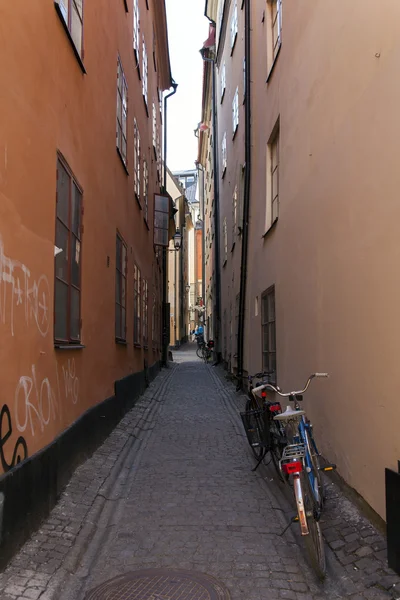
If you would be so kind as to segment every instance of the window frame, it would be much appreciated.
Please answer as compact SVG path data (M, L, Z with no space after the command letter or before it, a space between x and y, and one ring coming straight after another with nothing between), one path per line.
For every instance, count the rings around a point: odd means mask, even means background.
M237 0L235 0L234 3L231 19L231 55L232 55L235 47L238 33L238 13Z
M133 337L134 347L141 347L141 294L141 272L139 268L135 262L134 267L134 320Z
M237 225L238 209L238 187L239 186L235 185L234 191L232 199L232 251L233 249L235 244L236 232Z
M120 56L118 56L117 67L117 105L116 110L117 114L116 125L116 145L117 151L125 167L127 167L127 148L128 150L127 137L128 111L128 88L126 79ZM125 154L123 151L123 141L125 141ZM124 95L125 97L125 110L124 107ZM120 87L120 80L122 84Z
M226 132L224 132L221 143L222 164L222 170L221 177L224 178L226 172L227 166L227 139Z
M58 222L67 232L67 280L62 279L57 273L57 258L61 253L55 254L54 261L54 291L53 314L53 327L54 325L53 338L55 347L67 346L72 348L82 346L82 271L83 221L83 190L63 156L58 151L57 155L56 174L56 200L55 223L55 247L58 248L57 226ZM67 286L67 301L65 318L64 322L67 334L65 338L56 336L56 332L57 280ZM59 164L62 167L68 177L68 224L64 223L58 212L59 192L58 184L59 178ZM78 313L78 324L79 332L78 337L72 336L71 325L71 289L77 290L79 294ZM73 236L79 243L79 268L78 285L72 282L72 261L71 257ZM72 222L72 199L73 185L80 195L80 206L77 214L79 215L79 224L77 233L74 233ZM77 247L75 244L75 253L77 253Z
M115 268L116 272L115 303L115 316L117 315L117 311L119 311L120 319L120 331L117 331L117 321L115 317L115 341L118 342L126 343L127 339L127 298L128 266L128 249L125 241L119 231L116 232L116 261ZM119 284L119 293L120 303L117 299L117 287ZM125 293L123 296L123 280L125 283ZM123 313L125 315L124 320L124 327L122 317ZM118 253L118 246L120 249L120 253ZM124 249L125 251L125 260L124 258Z
M270 378L270 383L277 384L277 363L276 340L276 304L275 287L273 284L263 292L261 296L261 341L262 363L262 371L272 371ZM270 305L269 298L273 298L273 315L270 309ZM274 369L271 369L271 355L274 355ZM270 344L271 338L270 332L273 328L273 343ZM267 342L265 346L265 339L267 339ZM265 312L265 306L267 307Z
M140 138L140 134L136 118L134 120L134 191L135 197L141 208L141 195L140 197L141 189L140 183L141 177L141 165Z
M267 6L268 10L267 15L268 24L267 45L267 56L268 72L266 82L268 83L273 71L281 49L282 43L282 0L267 0ZM275 29L277 23L277 34Z
M148 200L149 178L149 173L148 164L146 159L144 159L143 162L143 203L144 219L147 226L148 226Z
M82 4L81 15L79 15L79 11L76 5L76 0L54 0L54 6L67 34L75 55L83 72L86 73L86 71L83 63L84 57L84 4L85 0L82 0ZM71 8L73 4L75 7L81 23L80 50L76 44L72 34L72 12ZM65 14L65 2L67 5L67 14Z
M224 251L224 257L223 266L225 266L227 262L228 254L228 238L227 221L226 217L224 217L223 222L223 231Z
M239 90L237 86L233 99L232 104L232 120L233 134L233 138L234 138L238 128L239 124Z
M226 88L226 62L224 59L224 61L221 68L221 99L220 101L222 105L222 103L225 96Z
M143 346L146 350L148 347L148 289L148 281L143 276L142 281L142 328Z
M143 34L142 47L142 93L146 109L148 115L148 58L146 45L145 41L145 37Z
M140 17L139 0L133 0L133 48L135 56L137 68L139 79L141 79L140 66Z
M280 188L279 184L280 180L280 125L279 118L268 141L267 148L266 183L266 232L268 232L278 220L279 216ZM276 185L274 185L274 178L276 181Z

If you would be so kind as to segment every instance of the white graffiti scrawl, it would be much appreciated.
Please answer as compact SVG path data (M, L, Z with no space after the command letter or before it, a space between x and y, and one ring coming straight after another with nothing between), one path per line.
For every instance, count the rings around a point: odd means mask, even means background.
M27 326L33 324L44 338L48 334L50 324L49 311L50 291L48 279L43 274L36 278L32 276L28 267L19 261L8 257L5 253L3 241L0 234L0 323L9 324L12 336L14 336L14 326L17 321L23 320Z

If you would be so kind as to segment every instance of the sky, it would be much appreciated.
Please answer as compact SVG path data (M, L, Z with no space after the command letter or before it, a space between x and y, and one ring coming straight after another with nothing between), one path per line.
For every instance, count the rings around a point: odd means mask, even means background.
M178 85L177 93L168 100L167 141L167 164L171 171L191 169L195 168L194 162L197 158L197 139L194 135L194 131L201 119L201 106L203 63L199 52L208 36L209 23L204 14L205 0L166 0L168 25L169 46L172 76Z

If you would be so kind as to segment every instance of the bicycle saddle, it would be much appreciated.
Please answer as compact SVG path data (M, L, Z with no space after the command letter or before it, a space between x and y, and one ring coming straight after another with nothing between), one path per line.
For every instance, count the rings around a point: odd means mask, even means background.
M285 411L273 417L275 421L276 420L283 420L281 421L295 419L305 414L305 410L295 410L290 406L288 405Z

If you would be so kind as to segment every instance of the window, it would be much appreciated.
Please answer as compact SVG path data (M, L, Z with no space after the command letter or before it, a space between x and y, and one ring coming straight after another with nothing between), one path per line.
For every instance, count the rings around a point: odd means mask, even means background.
M161 154L160 137L158 131L157 133L157 146L156 150L157 158L157 169L158 181L161 182L162 180L162 163Z
M271 40L269 47L269 54L270 58L269 60L270 66L271 68L278 54L281 45L282 39L282 0L269 0L270 8Z
M236 132L238 127L239 121L239 92L237 87L236 90L233 100L232 105L232 118L233 130L233 134L234 136Z
M279 121L275 128L267 147L267 195L266 218L266 229L268 230L274 222L278 219L279 209L279 129Z
M143 279L143 346L146 347L148 346L148 285L147 280Z
M227 165L227 149L226 136L226 132L225 132L223 137L221 147L222 145L222 177L224 177L226 171Z
M222 102L225 94L226 86L226 65L225 60L224 62L221 69L221 104Z
M142 91L144 100L147 108L147 99L148 77L148 60L147 53L144 35L143 38L143 45L142 68Z
M133 0L133 46L135 54L137 66L140 62L140 25L139 4L139 0ZM140 76L140 72L138 68L139 78Z
M144 160L143 163L143 188L144 218L147 224L148 222L148 194L149 178L148 165L146 160Z
M141 158L140 153L140 135L136 119L134 119L134 191L137 199L140 205L140 188L141 170L141 166L140 162Z
M223 223L223 230L224 250L224 265L227 261L228 253L228 243L227 224L227 220L225 216Z
M238 210L238 189L236 184L234 191L232 205L232 248L235 242L237 224Z
M246 96L246 58L244 58L243 61L243 103L245 102Z
M235 1L232 14L231 23L231 54L233 53L238 31L238 17L237 0L235 0Z
M126 291L127 269L127 247L121 236L117 232L116 241L116 276L115 299L115 340L126 341Z
M276 357L276 337L275 314L275 291L274 287L270 287L267 291L263 293L261 302L262 306L262 360L262 370L272 372L271 381L276 383L277 379L276 374L277 370Z
M55 0L56 8L58 7L58 11L61 15L73 43L78 54L82 59L83 55L83 0Z
M155 155L156 155L157 137L157 118L155 104L153 101L153 119L152 126L153 124L152 135L153 147Z
M134 264L134 344L140 346L141 344L141 274L139 268Z
M123 163L126 165L127 161L127 85L120 58L118 58L117 77L117 122L116 141L116 145Z
M81 336L81 319L80 315L81 293L81 259L82 209L82 192L66 164L59 158L57 162L56 218L55 255L54 337L56 342L67 344L75 344L80 342Z

